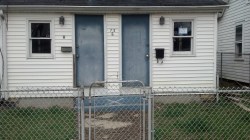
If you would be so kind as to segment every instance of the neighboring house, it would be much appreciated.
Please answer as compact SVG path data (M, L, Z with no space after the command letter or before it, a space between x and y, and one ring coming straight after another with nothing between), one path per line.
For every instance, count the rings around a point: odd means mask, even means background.
M97 80L141 80L146 86L157 87L216 87L216 65L217 39L217 24L218 12L222 12L226 5L220 0L163 0L159 1L155 0L130 0L126 1L116 0L43 0L0 0L0 8L4 13L4 22L6 25L6 47L6 70L5 87L12 88L23 86L78 86L83 85L88 86L93 82ZM162 59L162 50L159 50L158 59L156 59L156 53L155 49L164 49L164 58Z
M250 83L250 56L250 0L229 0L228 2L229 8L225 9L223 16L219 19L218 34L218 52L222 52L222 57L220 53L218 55L218 71L221 76L221 72L223 78L243 82ZM222 58L222 71L221 68L221 56Z

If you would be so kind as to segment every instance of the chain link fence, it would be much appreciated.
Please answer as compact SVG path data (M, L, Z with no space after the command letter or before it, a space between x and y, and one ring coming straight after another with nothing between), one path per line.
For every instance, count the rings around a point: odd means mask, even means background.
M75 140L79 139L80 135L80 108L79 103L81 96L81 92L79 89L75 89L67 87L45 87L47 88L35 87L31 88L25 87L14 90L10 90L2 91L0 92L9 98L7 99L0 99L0 140Z
M153 90L153 119L153 140L180 139L241 139L250 139L250 89L232 88L222 88L218 90L207 88L196 88L192 89L180 88L161 88Z
M220 81L219 79L220 87L237 87L250 86L250 54L245 53L243 54L238 54L231 52L218 52L217 55L217 70Z
M146 99L145 101L146 94L144 91L144 84L139 81L124 81L120 82L99 82L93 83L90 88L89 95L87 99L85 99L85 110L87 110L85 116L85 127L86 133L85 140L122 140L126 139L131 140L140 140L145 139L146 135L146 112L147 114L146 105Z
M250 88L221 88L217 89L213 88L159 88L155 89L145 88L141 82L99 82L95 83L89 88L82 89L62 87L42 88L22 88L15 90L0 91L3 95L8 95L8 99L0 99L0 140L25 140L29 139L44 140L76 140L80 139L84 140L105 140L109 139L116 140L124 139L135 140L148 140L185 139L250 139ZM86 93L83 98L83 91Z

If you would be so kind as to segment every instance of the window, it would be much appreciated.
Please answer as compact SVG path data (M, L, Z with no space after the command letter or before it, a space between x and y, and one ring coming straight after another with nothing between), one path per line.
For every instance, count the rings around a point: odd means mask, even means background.
M241 58L242 56L242 55L243 49L242 51L243 36L242 31L243 33L242 26L243 28L242 24L238 25L237 24L235 31L235 55L237 58Z
M29 44L30 48L29 49L29 53L31 57L33 56L42 57L51 56L52 52L52 48L51 46L52 42L51 33L51 22L49 21L30 21L29 24Z
M191 21L174 21L173 24L173 54L192 54L193 48L193 22Z

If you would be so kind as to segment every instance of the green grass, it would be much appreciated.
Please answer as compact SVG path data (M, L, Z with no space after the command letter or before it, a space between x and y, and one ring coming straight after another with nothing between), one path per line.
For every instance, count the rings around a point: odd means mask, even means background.
M155 127L155 131L154 136L156 140L177 139L231 139L250 139L250 113L230 102L222 100L218 103L199 103L177 104L179 103L171 104L159 104L157 109L155 109L154 117L155 121L154 125Z
M46 109L24 108L0 108L0 140L47 140L51 139L56 140L69 140L77 138L77 114L73 110L63 108L55 107Z

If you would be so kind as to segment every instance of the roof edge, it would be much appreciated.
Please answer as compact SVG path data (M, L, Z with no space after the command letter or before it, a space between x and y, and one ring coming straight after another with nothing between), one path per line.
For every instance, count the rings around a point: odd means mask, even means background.
M67 6L59 5L61 6L55 5L0 5L0 9L3 9L4 11L13 12L43 12L47 13L52 12L62 12L81 13L85 12L90 13L109 13L109 12L113 13L134 12L145 12L149 13L158 12L188 12L186 11L195 12L220 12L224 10L222 9L229 7L229 5L223 5L203 6Z

